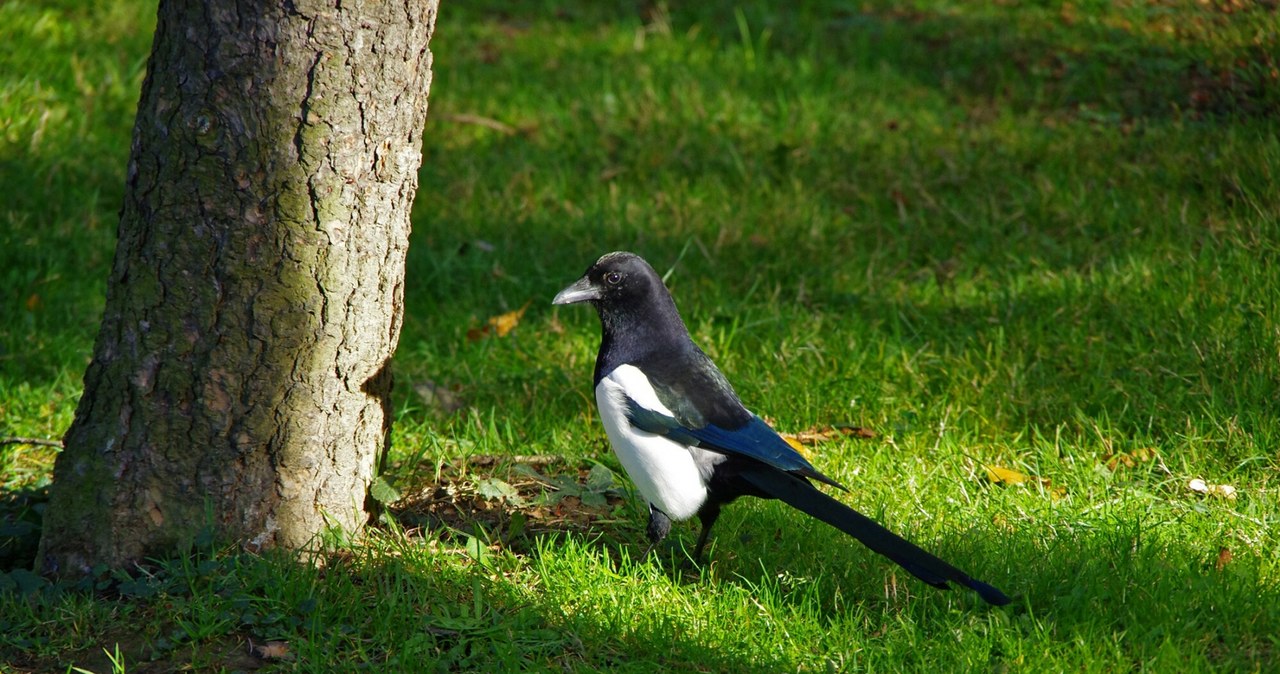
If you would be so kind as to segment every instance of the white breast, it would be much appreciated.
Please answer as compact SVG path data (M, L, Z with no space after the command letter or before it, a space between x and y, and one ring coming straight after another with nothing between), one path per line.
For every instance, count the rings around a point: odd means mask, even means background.
M640 430L631 425L626 415L627 396L646 409L670 415L671 411L661 403L647 378L635 367L623 364L601 380L595 391L598 408L610 442L620 462L644 498L674 520L683 520L693 516L707 499L707 487L688 447L662 436Z

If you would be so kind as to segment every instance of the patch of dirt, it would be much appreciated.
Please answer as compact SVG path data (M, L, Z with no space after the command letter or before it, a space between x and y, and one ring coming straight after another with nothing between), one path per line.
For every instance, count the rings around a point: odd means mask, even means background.
M475 456L442 467L436 480L404 492L387 510L407 533L460 542L471 535L525 554L531 549L534 540L543 535L568 533L590 535L608 532L612 537L631 538L640 532L626 506L626 500L617 477L605 484L598 466L574 465L560 456ZM421 467L415 474L436 474L435 465Z

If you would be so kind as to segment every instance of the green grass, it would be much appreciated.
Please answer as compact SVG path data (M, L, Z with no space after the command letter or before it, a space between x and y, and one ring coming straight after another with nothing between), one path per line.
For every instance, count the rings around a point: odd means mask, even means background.
M128 671L237 670L263 664L248 646L284 641L288 657L266 661L268 671L373 669L707 671L1271 671L1280 663L1280 121L1277 10L1267 3L960 3L921 0L913 3L704 3L678 7L599 3L445 3L433 48L437 64L409 265L391 484L420 506L435 489L461 507L448 519L402 507L366 540L347 543L324 567L210 549L130 578L104 571L78 588L44 586L19 572L0 577L0 670L109 670L117 646ZM678 562L697 527L679 526L664 564L632 562L643 542L643 513L631 498L576 512L573 500L519 509L475 494L478 481L498 476L532 500L538 489L503 463L461 462L481 455L564 457L541 471L573 478L597 461L618 471L591 405L590 374L599 329L589 309L551 307L548 300L603 251L634 249L665 273L692 332L753 408L789 431L843 423L873 429L876 438L836 440L813 448L814 463L855 490L845 500L1015 597L1013 607L991 611L966 592L935 592L833 531L774 504L743 501L725 511L706 567ZM115 0L98 4L10 1L0 10L0 314L0 434L57 438L70 422L102 305L132 121L154 19L150 4ZM46 447L0 446L0 524L17 535L0 552L7 568L27 558L54 452ZM468 339L467 331L531 301L519 327L505 338ZM413 393L428 381L453 390L464 406L448 413ZM982 466L1001 466L1049 481L991 485ZM1187 488L1193 478L1236 487L1236 499L1204 496Z

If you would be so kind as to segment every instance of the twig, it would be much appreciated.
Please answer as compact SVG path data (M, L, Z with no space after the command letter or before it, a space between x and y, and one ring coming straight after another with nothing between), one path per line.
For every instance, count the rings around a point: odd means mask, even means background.
M476 125L496 131L506 135L514 135L520 131L516 128L494 119L473 114L463 113L458 114L447 114L440 116L443 120L461 124L467 124Z
M496 455L479 454L466 457L465 463L470 466L487 466L507 462L519 464L540 465L545 465L562 461L564 457L556 455Z
M64 446L61 440L55 440L14 436L9 436L5 437L0 437L0 446L12 444L20 444L36 446L45 446L62 448Z

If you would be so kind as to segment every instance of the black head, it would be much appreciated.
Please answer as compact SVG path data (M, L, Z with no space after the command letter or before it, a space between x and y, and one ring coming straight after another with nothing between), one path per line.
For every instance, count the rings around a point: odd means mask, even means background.
M580 279L557 294L553 300L553 304L591 303L597 310L602 325L602 340L596 366L596 381L619 364L633 362L655 352L669 353L697 349L689 339L687 331L672 299L661 278L647 262L635 254L624 252L615 252L604 255L592 265Z
M668 299L669 295L658 274L644 259L630 252L613 252L600 257L579 280L559 292L553 300L553 304L567 304L590 302L602 311L625 308L632 310L638 310L656 300Z

